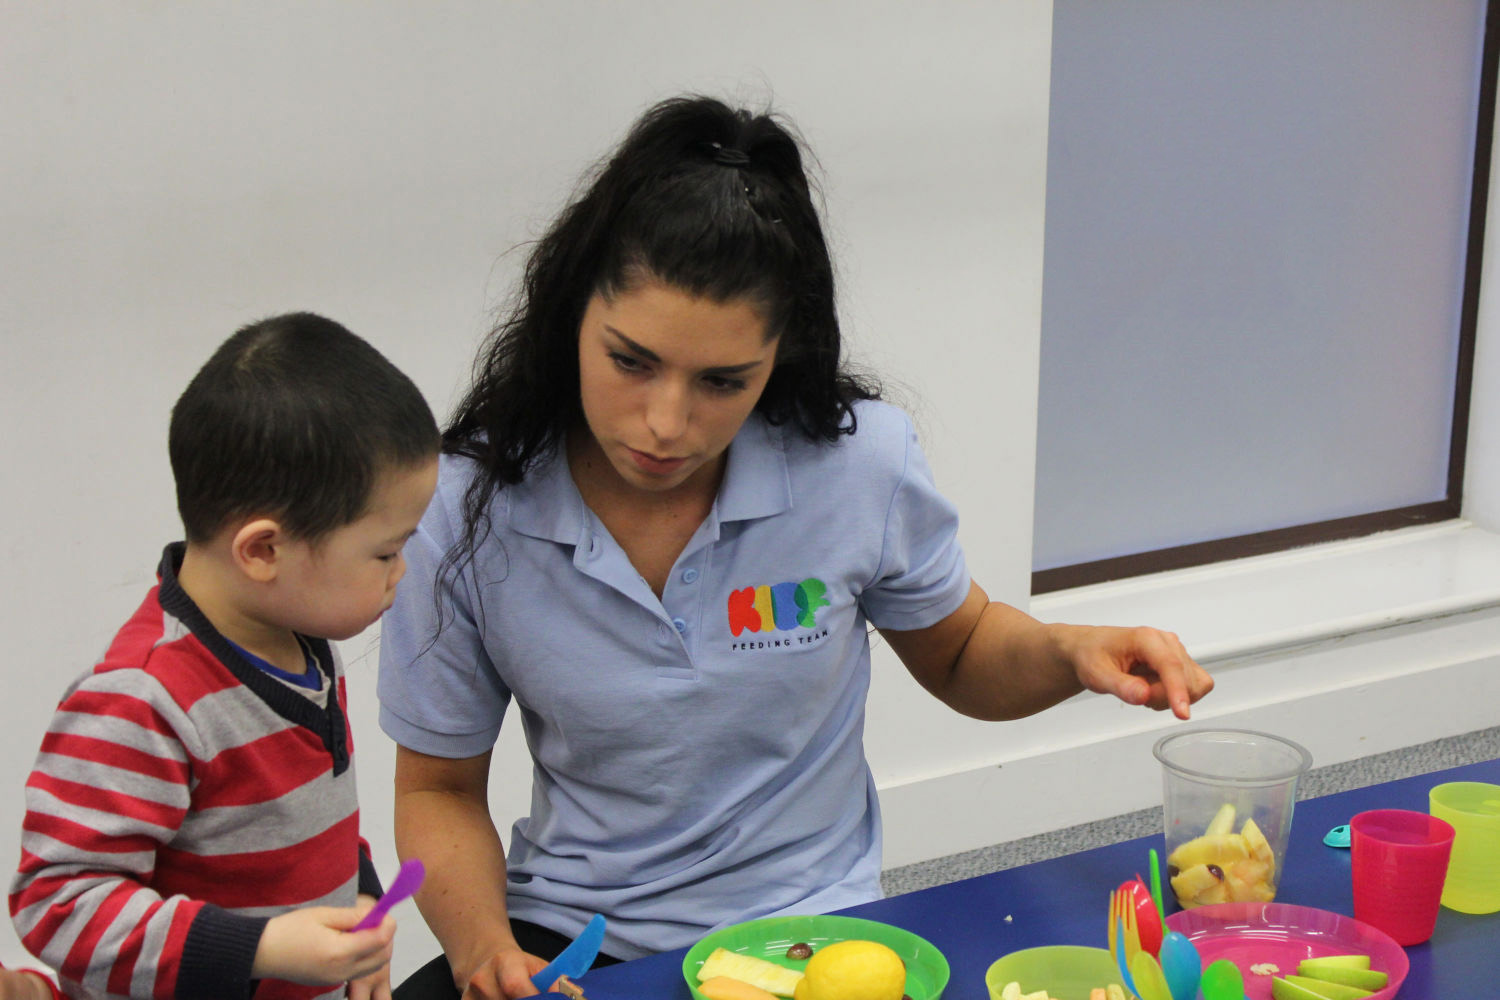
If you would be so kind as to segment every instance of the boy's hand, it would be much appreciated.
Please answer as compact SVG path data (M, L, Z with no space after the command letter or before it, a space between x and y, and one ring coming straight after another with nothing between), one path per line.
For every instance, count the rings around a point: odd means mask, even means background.
M391 1000L391 990L389 978L389 965L386 964L376 971L358 979L351 979L348 984L346 995L352 1000ZM376 904L376 898L365 894L359 894L356 908L362 918Z
M41 974L28 971L13 971L0 969L0 1000L51 1000L58 995L53 989L48 981Z
M358 979L349 980L347 994L351 1000L391 1000L391 991L388 965L384 965L373 973Z
M347 930L356 925L369 906L347 908L311 907L297 909L273 918L267 923L256 952L252 973L255 978L276 978L303 985L328 986L364 979L386 967L392 957L395 921L388 915L377 928L351 933Z

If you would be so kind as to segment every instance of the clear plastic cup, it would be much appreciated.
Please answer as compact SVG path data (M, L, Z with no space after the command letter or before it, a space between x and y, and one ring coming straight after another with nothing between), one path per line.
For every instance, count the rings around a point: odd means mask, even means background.
M1179 905L1185 908L1214 903L1243 901L1268 902L1274 899L1284 861L1299 779L1310 767L1313 759L1305 748L1286 738L1248 730L1219 729L1177 732L1156 742L1153 752L1163 766L1164 816L1167 876Z
M1451 782L1435 786L1429 793L1430 813L1454 826L1455 834L1449 866L1441 899L1442 905L1459 912L1478 914L1500 912L1500 785L1478 782Z
M1354 917L1383 931L1403 947L1421 943L1432 937L1454 838L1454 828L1444 820L1421 812L1401 809L1383 809L1361 812L1351 819L1351 863Z

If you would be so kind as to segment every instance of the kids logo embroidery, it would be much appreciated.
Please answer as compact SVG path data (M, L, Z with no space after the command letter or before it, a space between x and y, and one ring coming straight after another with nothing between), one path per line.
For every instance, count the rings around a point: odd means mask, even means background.
M815 628L817 609L829 606L825 584L815 577L798 581L789 581L773 585L751 587L730 591L727 608L729 625L732 635L739 636L743 631L756 632L789 631L799 628Z

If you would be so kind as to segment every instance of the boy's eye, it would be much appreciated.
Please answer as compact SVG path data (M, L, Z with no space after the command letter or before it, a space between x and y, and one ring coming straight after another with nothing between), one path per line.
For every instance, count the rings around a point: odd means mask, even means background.
M385 562L393 561L399 553L390 553L388 554L382 554L378 556L378 560Z

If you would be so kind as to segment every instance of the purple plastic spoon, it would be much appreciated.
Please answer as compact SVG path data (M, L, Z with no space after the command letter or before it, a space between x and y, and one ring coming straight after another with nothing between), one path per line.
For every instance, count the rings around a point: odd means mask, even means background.
M359 923L352 928L350 932L370 929L378 926L391 908L413 895L424 881L425 869L421 861L417 859L411 859L403 864L387 890Z

